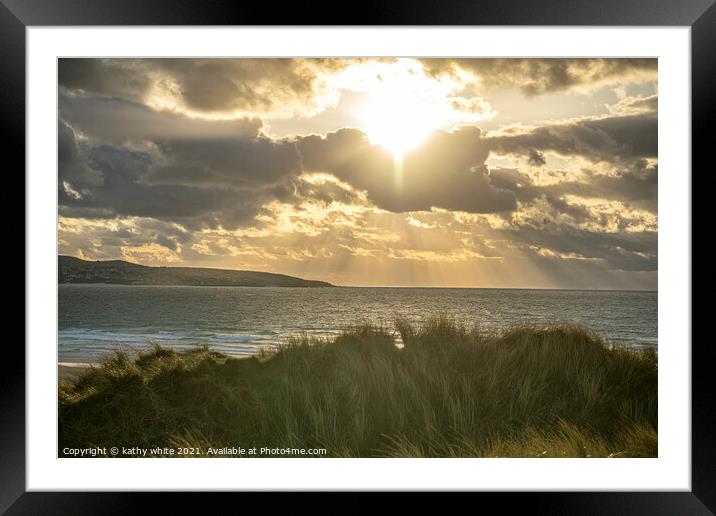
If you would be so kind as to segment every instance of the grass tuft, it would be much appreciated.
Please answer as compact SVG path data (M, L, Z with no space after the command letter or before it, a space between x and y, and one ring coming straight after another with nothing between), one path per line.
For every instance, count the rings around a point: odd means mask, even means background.
M229 358L205 347L180 352L156 346L133 359L119 350L72 383L59 385L59 449L104 446L196 448L205 456L209 447L274 447L325 448L331 457L657 457L657 356L654 351L609 347L598 335L581 327L566 325L521 325L500 333L477 331L440 316L418 327L398 318L394 328L361 325L349 328L333 340L297 336L278 351L262 351L259 355L241 359ZM399 334L404 347L395 346Z

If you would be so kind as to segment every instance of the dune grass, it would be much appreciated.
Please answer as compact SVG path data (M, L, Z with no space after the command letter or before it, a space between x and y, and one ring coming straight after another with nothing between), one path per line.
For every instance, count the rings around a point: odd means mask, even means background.
M205 347L183 352L158 347L133 359L120 350L73 382L59 385L59 455L65 447L112 446L199 448L204 456L209 448L240 447L324 448L329 457L657 457L657 355L652 351L608 347L599 336L576 326L518 326L501 333L487 333L468 328L441 317L417 328L400 319L392 329L358 325L332 340L296 338L279 351L241 359L228 358ZM402 338L403 348L395 346L396 335Z

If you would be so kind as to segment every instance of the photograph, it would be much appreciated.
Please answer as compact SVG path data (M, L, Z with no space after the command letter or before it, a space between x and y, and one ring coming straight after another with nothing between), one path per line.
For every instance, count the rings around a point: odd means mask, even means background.
M658 419L658 166L658 59L654 57L396 57L58 57L57 64L57 458L659 458Z
M4 132L6 284L24 292L8 298L7 329L24 335L6 339L0 389L0 514L129 514L159 495L164 512L197 512L254 493L347 493L358 512L364 493L463 493L497 503L506 512L546 514L630 514L707 516L716 514L716 395L710 344L695 332L705 306L696 295L710 277L700 274L694 244L709 241L693 228L708 219L693 212L708 191L693 181L712 167L715 95L716 0L494 1L376 2L342 13L333 6L249 4L226 1L0 0L0 118Z

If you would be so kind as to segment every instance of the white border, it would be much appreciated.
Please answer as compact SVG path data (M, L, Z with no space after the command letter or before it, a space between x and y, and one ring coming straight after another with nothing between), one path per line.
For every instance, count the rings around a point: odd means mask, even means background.
M27 343L27 490L129 490L344 489L609 490L690 490L690 352L690 141L690 29L686 27L658 28L327 28L64 28L30 27L27 32ZM240 460L182 459L144 460L56 459L56 215L57 211L56 168L57 129L56 58L60 56L250 56L593 56L606 57L659 56L659 262L659 459L244 459Z

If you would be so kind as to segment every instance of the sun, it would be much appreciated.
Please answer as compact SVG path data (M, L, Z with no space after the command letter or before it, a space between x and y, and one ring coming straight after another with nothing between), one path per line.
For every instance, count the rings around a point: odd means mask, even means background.
M420 144L438 125L437 115L434 103L409 91L401 91L398 87L370 93L360 111L361 126L372 143L384 147L391 152L396 160L402 160L403 155Z

